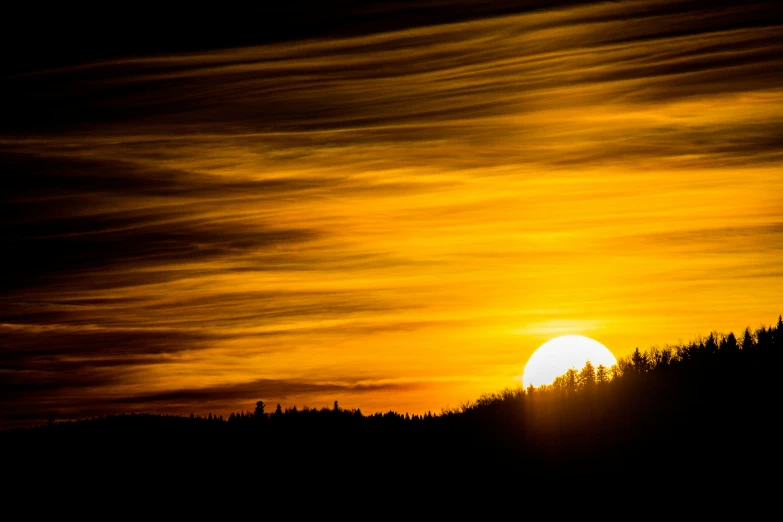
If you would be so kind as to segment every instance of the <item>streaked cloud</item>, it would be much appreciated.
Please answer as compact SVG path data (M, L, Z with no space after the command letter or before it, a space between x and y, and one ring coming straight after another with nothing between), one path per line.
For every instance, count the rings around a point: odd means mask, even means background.
M771 321L780 313L783 132L783 24L775 5L690 2L569 3L520 13L511 3L476 11L442 24L392 24L386 29L228 49L107 59L9 75L3 82L7 118L0 125L0 229L4 251L0 303L0 386L19 406L0 413L0 424L38 422L54 412L65 417L131 409L223 413L251 409L255 401L324 405L338 398L346 407L434 411L514 383L531 351L557 332L593 336L621 356L638 345L674 342L717 328L738 329Z

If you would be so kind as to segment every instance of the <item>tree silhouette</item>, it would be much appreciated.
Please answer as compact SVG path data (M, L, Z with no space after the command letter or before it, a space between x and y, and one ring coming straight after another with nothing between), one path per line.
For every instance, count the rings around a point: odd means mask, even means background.
M590 391L594 388L596 381L596 374L595 369L590 361L587 361L584 367L579 373L578 379L579 383L579 388L586 391Z
M635 374L640 375L646 373L648 369L648 360L647 353L640 352L638 346L633 353L631 357L631 367Z
M599 386L606 384L609 380L609 375L607 370L605 366L600 363L596 370L596 382Z
M261 424L265 423L268 419L268 415L265 411L265 403L260 400L256 402L256 406L254 411L253 416L257 424Z
M743 337L741 343L741 350L748 352L752 351L755 347L755 340L752 333L749 328L746 328L743 334Z
M63 451L62 455L117 455L121 448L143 448L152 454L161 447L160 461L168 462L172 448L189 449L188 459L194 454L205 455L204 461L226 463L225 447L236 451L243 457L232 457L238 475L255 468L272 477L281 470L325 470L366 469L368 461L379 470L387 469L386 462L418 462L422 473L459 468L460 472L496 465L501 469L526 469L535 475L561 478L571 473L584 477L601 469L625 478L675 470L699 471L709 478L718 473L746 473L749 465L767 462L779 449L776 427L781 394L778 377L783 364L783 324L780 317L775 327L746 328L739 342L733 334L712 333L707 337L665 348L636 349L610 368L586 363L582 369L571 368L548 386L509 389L480 396L477 400L436 414L387 412L363 415L361 410L343 410L335 399L331 408L283 408L278 403L270 419L260 399L253 410L224 415L209 412L206 417L139 414L100 417L79 421L62 421L24 430L0 431L0 444L27 458L43 453L54 461L51 451Z

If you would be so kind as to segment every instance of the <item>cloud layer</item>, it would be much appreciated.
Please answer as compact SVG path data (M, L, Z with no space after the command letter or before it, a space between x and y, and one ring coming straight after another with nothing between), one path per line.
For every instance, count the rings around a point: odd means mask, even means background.
M215 412L250 410L255 401L324 405L334 400L365 410L436 410L513 383L533 349L556 333L589 334L622 356L636 345L678 341L717 327L729 330L771 321L779 314L783 244L783 53L780 10L773 4L678 2L563 3L559 7L521 11L509 2L490 9L466 1L463 17L404 24L408 11L386 6L394 23L248 47L116 57L8 74L3 83L6 117L0 125L2 272L0 302L0 387L4 396L0 424L12 425L120 411Z

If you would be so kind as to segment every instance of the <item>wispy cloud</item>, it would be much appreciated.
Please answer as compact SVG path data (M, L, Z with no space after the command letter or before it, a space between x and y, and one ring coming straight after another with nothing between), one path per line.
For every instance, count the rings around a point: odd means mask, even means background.
M532 351L554 330L540 325L571 325L621 354L637 345L674 341L717 328L738 328L771 320L779 311L783 170L783 49L780 14L774 4L675 2L569 3L522 13L508 2L486 11L467 1L473 14L431 23L230 49L107 59L12 75L3 80L6 116L0 124L0 233L3 254L0 305L0 385L22 408L0 412L0 423L38 418L53 405L63 416L141 408L172 411L249 409L255 400L315 403L335 392L352 406L434 410L511 383ZM414 386L362 388L360 380L421 383ZM353 375L336 388L323 385L339 375Z

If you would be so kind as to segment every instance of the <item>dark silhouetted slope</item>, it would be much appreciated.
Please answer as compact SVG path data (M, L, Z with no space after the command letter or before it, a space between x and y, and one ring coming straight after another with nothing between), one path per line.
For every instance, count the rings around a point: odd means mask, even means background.
M123 470L194 471L230 477L253 469L254 480L275 480L304 473L353 478L400 475L422 480L512 471L520 478L593 477L599 475L633 478L652 476L685 477L748 476L779 464L780 375L783 359L783 320L772 327L763 327L739 336L714 334L683 345L635 352L610 369L589 367L567 373L550 386L486 395L455 410L421 416L393 413L367 415L335 406L327 409L273 409L259 401L255 412L208 418L155 415L119 415L1 432L0 437L8 461L22 469L91 469L109 473Z

